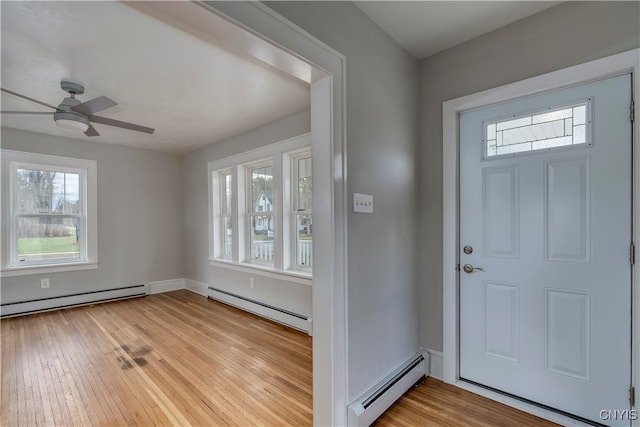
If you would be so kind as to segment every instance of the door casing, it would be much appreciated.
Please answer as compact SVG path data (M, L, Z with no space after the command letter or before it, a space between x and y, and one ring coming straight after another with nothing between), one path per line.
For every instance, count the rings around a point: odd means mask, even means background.
M452 100L443 103L443 299L443 369L441 376L445 382L464 388L514 407L554 421L569 425L577 424L574 420L543 408L466 383L459 378L459 273L456 269L459 263L459 169L458 165L459 147L459 116L461 112L552 90L631 72L632 73L633 95L640 93L640 82L638 76L640 69L640 49L632 50L510 84ZM638 311L640 300L637 277L640 272L640 263L636 262L633 268L632 335L633 342L632 371L632 384L637 387L640 383L639 356L637 348L640 341L640 317ZM634 242L640 243L640 233L637 226L640 222L640 176L640 150L633 149L633 224ZM636 109L633 125L633 148L640 130L640 112ZM637 419L633 425L640 425Z

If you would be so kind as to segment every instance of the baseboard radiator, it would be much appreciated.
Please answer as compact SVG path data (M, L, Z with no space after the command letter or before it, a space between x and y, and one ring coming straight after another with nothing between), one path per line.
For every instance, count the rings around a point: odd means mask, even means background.
M422 354L417 354L410 359L349 405L348 416L348 425L352 427L359 426L369 426L381 415L399 398L416 383L426 376L428 363Z
M209 286L207 289L207 297L266 318L285 325L302 331L312 335L312 319L306 316L299 314L264 303Z
M144 296L148 293L147 287L145 284L129 286L112 289L79 293L55 297L37 299L8 303L0 304L0 316L4 318L14 316L30 314L40 312L98 303L113 301Z

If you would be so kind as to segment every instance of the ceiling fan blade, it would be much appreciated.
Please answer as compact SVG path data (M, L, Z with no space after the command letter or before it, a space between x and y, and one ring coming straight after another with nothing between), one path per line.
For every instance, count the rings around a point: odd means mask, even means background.
M20 94L4 88L0 88L0 91L6 93L13 95L32 102L39 104L57 111L57 107L50 105L46 103L27 96Z
M89 115L89 121L93 122L107 125L131 130L141 132L152 134L155 129L134 124L94 115Z
M40 112L22 111L0 111L1 114L22 114L41 115L51 115L55 113L56 112Z
M88 101L87 101L71 107L71 109L87 116L91 115L95 113L117 105L117 103L109 98L105 96L101 96Z
M86 136L92 137L93 136L99 136L99 134L95 128L93 126L89 125L88 129L84 132Z

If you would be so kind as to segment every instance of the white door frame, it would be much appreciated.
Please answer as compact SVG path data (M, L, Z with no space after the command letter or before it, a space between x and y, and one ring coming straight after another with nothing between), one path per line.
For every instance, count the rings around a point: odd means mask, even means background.
M492 89L448 101L443 103L443 322L443 381L467 389L531 413L566 424L579 424L573 420L514 399L473 386L459 379L459 272L455 269L459 262L459 172L458 168L459 148L459 116L461 112L538 93L631 72L633 76L633 95L640 93L640 80L637 75L640 70L640 48L629 51ZM640 372L638 365L640 355L637 348L640 341L640 317L637 312L640 307L640 293L638 289L638 274L640 270L640 261L633 266L633 286L634 293L633 304L632 331L634 339L632 369L633 382L636 387L640 384ZM634 187L633 223L634 242L640 242L640 233L637 226L640 222L640 178L636 172L640 170L640 150L634 149L633 170ZM640 129L640 109L636 109L633 132L635 148ZM640 425L636 420L633 425Z
M249 1L208 1L195 3L245 30L254 37L247 37L235 33L223 41L265 63L311 84L311 139L314 167L314 207L314 226L323 232L314 236L314 274L312 292L313 332L313 425L347 425L348 374L347 369L347 221L346 158L346 57L259 2ZM225 37L220 32L221 22L215 25L203 20L206 13L188 17L191 24L198 25L198 29L216 37ZM167 3L163 7L173 10L174 5ZM265 43L256 41L256 36ZM177 7L175 13L183 8Z

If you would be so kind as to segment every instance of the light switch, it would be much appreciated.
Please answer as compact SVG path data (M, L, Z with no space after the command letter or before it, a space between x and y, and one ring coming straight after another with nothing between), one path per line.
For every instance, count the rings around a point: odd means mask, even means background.
M373 196L371 195L357 193L353 193L353 213L373 213Z

